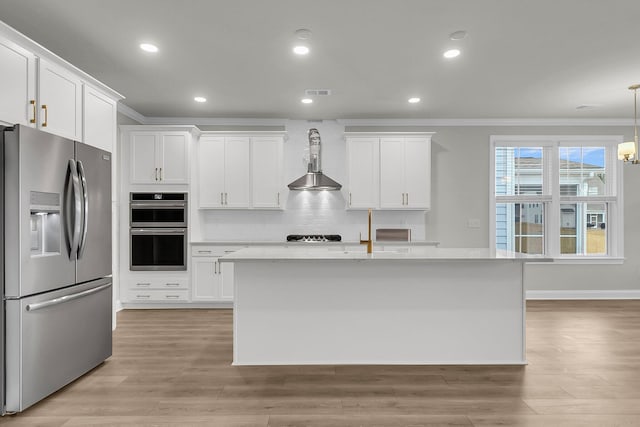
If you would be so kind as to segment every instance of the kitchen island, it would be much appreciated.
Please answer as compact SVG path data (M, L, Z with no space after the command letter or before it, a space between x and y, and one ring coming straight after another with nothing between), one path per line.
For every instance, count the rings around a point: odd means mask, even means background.
M362 364L525 364L525 297L523 274L526 262L550 260L545 258L511 255L491 256L488 249L442 249L431 247L415 247L367 254L364 247L348 251L325 248L293 248L258 247L243 249L221 258L220 262L234 262L234 365Z

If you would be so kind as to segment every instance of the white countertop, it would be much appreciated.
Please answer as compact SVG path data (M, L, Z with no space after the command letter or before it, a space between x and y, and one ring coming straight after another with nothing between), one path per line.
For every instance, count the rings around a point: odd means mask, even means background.
M204 245L229 246L274 246L278 247L289 246L304 246L319 247L342 246L352 246L359 245L358 241L323 242L298 242L276 241L190 241L191 245L198 246ZM435 241L374 241L374 245L393 246L437 246L441 242Z
M523 262L551 262L551 258L513 253L502 253L492 257L488 248L439 248L427 246L420 246L379 251L374 243L374 250L372 254L367 254L365 245L355 250L340 250L336 248L300 246L292 247L256 247L244 248L220 258L219 262L236 262L265 260L270 261L312 260L343 261L407 260L428 261L455 261L466 260L485 261L508 260Z

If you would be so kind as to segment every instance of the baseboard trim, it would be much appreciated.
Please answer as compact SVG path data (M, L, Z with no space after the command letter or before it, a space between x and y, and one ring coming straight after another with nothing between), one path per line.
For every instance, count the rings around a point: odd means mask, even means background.
M640 290L528 290L526 293L526 300L602 300L625 299L640 299Z
M212 302L208 303L204 302L196 303L159 303L148 302L146 303L123 303L121 308L125 309L226 309L233 308L233 302Z

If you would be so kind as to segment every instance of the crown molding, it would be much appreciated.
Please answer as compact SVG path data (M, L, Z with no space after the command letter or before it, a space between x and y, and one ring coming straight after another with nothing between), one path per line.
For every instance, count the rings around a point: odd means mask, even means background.
M177 124L192 123L195 125L211 125L234 126L285 126L288 120L286 119L272 119L250 118L209 118L187 117L145 117L145 124Z
M124 104L120 102L117 105L117 111L122 114L134 120L143 125L147 123L147 118L133 109Z
M84 82L103 92L117 101L125 98L123 95L106 85L40 44L36 42L12 27L0 20L0 36L23 50L27 50L29 53L62 67L76 75Z
M572 118L550 119L513 119L509 118L497 119L451 118L453 119L338 119L337 122L345 126L422 126L445 127L478 126L516 127L527 126L633 126L633 119L603 119L599 118L589 119L576 119Z

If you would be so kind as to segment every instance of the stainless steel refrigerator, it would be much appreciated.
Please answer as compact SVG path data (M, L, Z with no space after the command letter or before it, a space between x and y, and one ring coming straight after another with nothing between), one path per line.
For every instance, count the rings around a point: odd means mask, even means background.
M111 261L111 154L90 146L20 125L0 128L2 165L2 204L1 209L3 234L2 299L2 357L2 413L22 411L97 366L111 355L112 296Z

